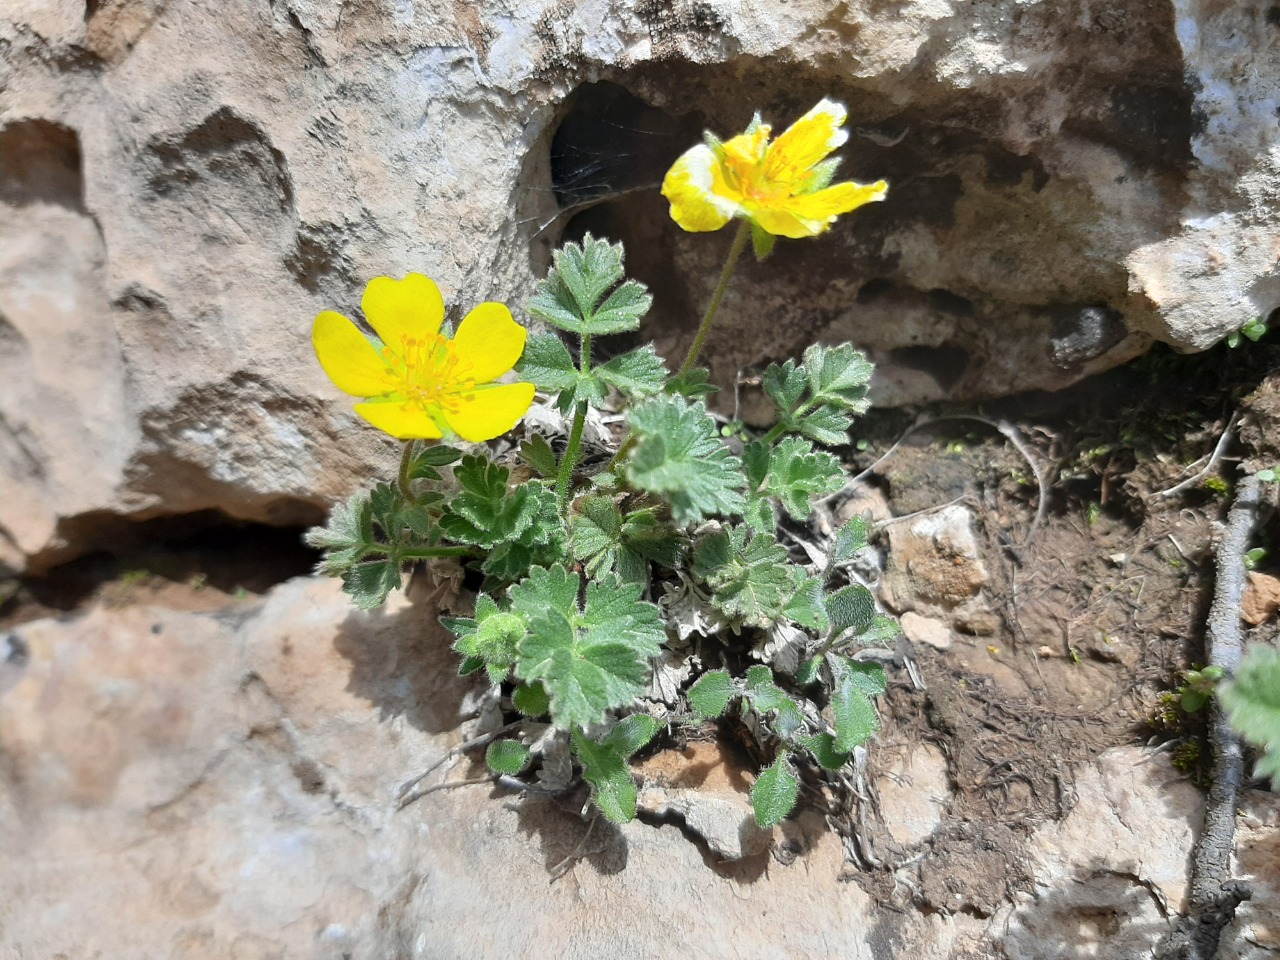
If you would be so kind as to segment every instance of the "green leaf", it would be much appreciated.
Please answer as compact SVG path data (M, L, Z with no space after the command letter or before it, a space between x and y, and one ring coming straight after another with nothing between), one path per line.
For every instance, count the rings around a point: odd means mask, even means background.
M874 367L863 354L847 343L832 347L814 344L805 351L803 364L808 378L811 398L819 404L826 404L857 414L865 412L869 408L868 389Z
M776 243L777 237L760 227L752 220L751 225L753 248L757 261L764 261L772 251Z
M785 616L797 623L810 629L821 632L829 629L830 623L826 609L822 582L819 578L806 576L801 568L793 567L793 577L796 581L794 594L784 609Z
M785 549L771 536L752 532L743 524L708 531L695 543L692 570L712 589L712 603L731 620L766 628L782 616L796 589Z
M851 584L828 595L825 600L825 608L829 617L833 634L838 635L851 629L855 634L861 634L872 626L876 614L874 597L867 588L857 584Z
M783 364L770 364L762 378L762 386L766 394L775 404L780 420L785 422L800 404L808 382L805 372L792 360L788 360Z
M710 373L706 368L695 367L682 374L676 373L667 381L666 392L672 395L680 395L690 399L702 398L718 392L719 388L709 382Z
M585 568L589 576L615 572L622 535L622 515L612 496L584 496L577 502L572 522L570 538L571 551L574 558L586 562Z
M640 399L657 395L663 392L668 374L662 359L658 355L651 344L622 354L595 368L594 373L604 383L615 388L631 399Z
M798 779L790 772L787 753L780 753L772 765L763 770L751 790L751 800L757 823L761 828L768 829L783 821L795 806L799 788Z
M527 338L524 351L515 368L522 378L533 383L540 390L551 393L575 389L579 380L580 372L563 341L558 335L550 333L532 333Z
M326 551L317 571L330 576L340 576L369 550L385 551L375 538L372 527L372 510L368 491L358 491L345 501L334 506L324 526L311 528L304 534L304 541L309 547Z
M468 658L479 658L484 664L494 682L500 682L506 678L515 662L517 645L527 632L524 620L515 614L501 610L495 601L486 594L480 594L476 601L476 618L440 617L441 624L456 636L454 650Z
M765 488L768 494L778 498L789 515L794 519L804 521L811 512L813 498L840 490L844 484L844 474L838 459L826 451L815 451L811 442L800 437L787 437L777 444L771 454Z
M1256 765L1256 774L1271 777L1273 788L1280 787L1280 651L1272 647L1256 645L1250 648L1231 681L1219 687L1219 696L1229 716L1232 727L1246 739L1264 752Z
M418 445L411 458L407 473L410 480L421 479L435 481L442 479L442 475L434 468L452 464L462 456L462 452L450 445Z
M552 270L538 285L527 307L531 314L560 329L579 334L598 335L635 330L652 303L652 298L642 284L629 280L614 288L623 278L623 248L587 234L582 244L568 243L554 253Z
M613 747L596 742L575 728L571 735L573 748L583 766L583 777L592 787L592 798L601 813L611 822L622 824L635 818L637 791L624 757Z
M721 715L737 692L733 681L728 672L722 668L704 673L687 691L691 706L701 719L715 719Z
M531 481L508 490L510 471L484 457L465 456L454 472L461 489L449 504L438 525L455 542L490 548L518 544L528 547L549 544L560 534L557 507L553 491L543 481ZM483 566L487 574L500 568L492 553Z
M834 750L845 754L869 740L879 728L879 717L871 698L885 691L887 683L883 669L876 664L861 663L839 655L829 654L827 660L833 679L830 704L836 730Z
M852 558L861 550L865 548L868 542L868 535L866 523L861 517L852 517L837 531L832 548L831 563L836 564L842 563Z
M656 509L644 508L630 512L624 519L621 535L623 545L640 556L668 569L675 569L680 563L684 552L683 541L678 531L660 517Z
M528 717L534 718L546 715L550 708L550 699L545 689L541 683L535 682L530 684L521 683L517 684L512 694L513 704L518 711Z
M773 714L770 725L781 739L788 740L803 724L803 712L798 703L794 700L774 682L772 671L767 666L757 665L749 668L747 672L747 681L744 693L751 707L762 716Z
M507 739L493 742L488 747L486 753L486 762L489 768L498 774L515 775L519 774L528 763L530 756L530 751L529 747L517 741Z
M624 758L628 758L650 743L662 726L658 720L646 714L637 713L624 718L613 728L603 740L602 744L616 751Z
M792 425L792 429L817 443L827 446L836 446L848 443L848 431L852 423L852 417L834 405L824 404L796 419Z
M543 436L536 434L521 444L519 450L521 458L540 475L545 478L553 478L557 476L559 465L558 460L550 444Z
M682 398L669 396L643 401L629 412L630 427L636 444L626 464L627 479L638 489L665 495L677 523L697 522L711 515L738 513L745 504L742 489L744 480L740 462L721 442L716 425L701 402L690 404Z
M829 733L820 733L804 739L802 743L813 755L819 765L828 770L839 770L849 761L849 754L836 749L836 739Z
M886 645L902 633L901 627L897 620L884 614L877 614L873 620L871 627L858 637L859 641L863 646L882 646Z
M621 584L612 576L587 583L585 601L580 607L577 599L581 580L559 564L548 569L533 569L527 579L509 589L513 611L525 621L529 633L518 643L516 674L522 681L541 680L551 699L551 720L559 727L586 726L604 721L606 710L627 704L644 691L650 674L649 660L657 654L666 636L657 606L640 600L642 586Z
M373 609L383 604L388 594L401 586L401 575L398 563L387 560L367 560L355 564L342 573L343 588L352 598L357 608L362 610Z
M795 683L799 686L807 686L819 680L822 661L822 657L811 657L801 663L795 674Z

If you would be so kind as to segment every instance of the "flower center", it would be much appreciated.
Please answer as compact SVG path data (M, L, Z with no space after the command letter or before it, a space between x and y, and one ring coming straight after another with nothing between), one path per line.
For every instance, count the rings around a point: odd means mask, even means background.
M452 413L460 412L467 395L476 388L476 380L468 376L469 366L456 355L451 340L439 334L429 339L403 336L399 351L384 346L383 357L398 382L397 392L408 402L426 409L440 409Z

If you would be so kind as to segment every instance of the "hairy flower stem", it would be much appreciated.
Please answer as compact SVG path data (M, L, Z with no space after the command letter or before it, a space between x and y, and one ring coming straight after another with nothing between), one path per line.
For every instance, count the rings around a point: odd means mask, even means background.
M556 484L556 495L562 511L567 507L573 471L576 467L584 428L588 402L580 400L576 405L575 412L568 443L561 462ZM591 334L582 334L580 344L580 371L584 376L590 373L591 341Z
M681 377L687 374L694 365L702 349L737 263L751 235L750 223L744 220L740 225L734 239L717 287L687 355L676 376Z
M398 472L398 486L404 499L409 502L413 502L414 498L412 494L410 485L411 481L410 470L417 441L412 439L405 442Z

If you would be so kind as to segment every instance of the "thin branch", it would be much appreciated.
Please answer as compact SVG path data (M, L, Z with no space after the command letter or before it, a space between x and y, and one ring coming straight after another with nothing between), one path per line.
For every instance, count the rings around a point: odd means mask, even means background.
M1240 903L1251 898L1250 886L1230 878L1230 857L1233 847L1237 800L1244 781L1242 748L1239 738L1232 729L1217 697L1209 703L1209 740L1213 758L1211 783L1205 803L1204 825L1194 851L1188 913L1155 952L1156 960L1211 960L1216 955L1222 930L1230 923ZM1244 557L1258 514L1261 482L1252 474L1240 482L1217 552L1215 592L1206 627L1206 662L1232 675L1242 658L1241 607L1246 579Z
M1233 413L1209 458L1207 464L1195 474L1172 487L1151 494L1152 499L1172 496L1196 485L1212 473L1233 437L1234 417Z
M504 734L520 726L525 721L521 719L505 725L489 733L471 739L453 748L416 776L402 783L396 788L394 795L398 802L397 809L402 809L423 794L409 796L410 792L425 778L448 761L461 754L477 748L486 746Z

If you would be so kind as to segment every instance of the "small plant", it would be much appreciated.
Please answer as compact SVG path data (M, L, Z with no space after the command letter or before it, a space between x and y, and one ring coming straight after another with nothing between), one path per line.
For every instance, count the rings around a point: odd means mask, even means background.
M1242 342L1242 336L1252 342L1258 342L1268 331L1268 325L1265 319L1261 317L1257 317L1247 323L1237 331L1227 337L1228 346L1233 349L1237 348Z
M724 143L712 137L677 160L663 184L674 218L687 231L715 230L735 217L742 221L712 303L679 370L673 376L650 344L599 362L594 349L598 337L637 330L653 299L642 285L625 277L622 246L592 237L559 249L527 310L557 333L527 333L500 304L482 304L449 332L439 291L427 277L376 278L365 293L363 309L376 340L334 312L317 317L314 338L320 361L340 388L363 400L355 410L371 424L406 441L397 477L356 493L306 538L325 553L319 570L339 577L358 608L378 607L415 563L460 562L480 584L472 616L441 618L454 636L463 674L481 673L501 689L509 709L530 720L524 737L490 744L486 759L495 773L525 775L552 756L574 758L600 812L617 823L635 817L637 793L627 762L667 725L703 724L735 708L772 756L751 793L757 821L767 827L787 817L797 798L796 757L839 768L879 727L874 699L887 688L883 668L857 658L861 646L883 643L898 633L864 586L847 580L842 567L866 544L867 528L856 518L835 532L818 559L791 550L779 536L779 524L806 522L815 499L842 490L848 474L829 448L849 444L849 426L866 408L871 365L853 346L810 346L801 360L769 365L761 382L778 415L774 428L745 442L735 456L707 409L708 373L695 364L735 264L749 238L759 259L769 255L777 236L817 236L840 214L883 197L886 185L832 184L836 163L826 155L845 140L843 107L825 99L775 141L758 116L745 133ZM537 390L568 422L563 447L532 431L507 454L479 444L511 431L530 408ZM602 456L583 458L586 424L607 403L625 411L625 430ZM494 382L513 367L521 382Z
M1225 675L1224 668L1214 665L1198 669L1191 669L1184 672L1184 681L1175 693L1183 710L1188 714L1195 713L1202 709L1213 696L1219 683Z
M1219 694L1234 729L1245 739L1259 748L1260 756L1255 768L1257 776L1271 778L1273 789L1280 788L1280 651L1273 647L1257 644L1249 650L1231 680L1223 685Z

